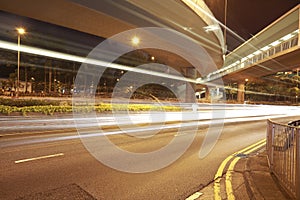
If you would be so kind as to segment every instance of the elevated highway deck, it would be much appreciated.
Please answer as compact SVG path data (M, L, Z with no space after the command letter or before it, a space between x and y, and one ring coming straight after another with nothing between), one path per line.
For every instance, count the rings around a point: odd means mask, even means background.
M280 72L294 69L300 67L300 43L299 30L300 22L299 24L300 14L299 16L300 4L272 23L253 37L231 52L226 57L224 66L220 69L209 74L205 77L198 79L199 83L203 83L212 81L221 78L226 82L236 82L241 83L248 79L248 80L255 79Z
M199 2L195 0L172 0L161 1L157 0L149 1L143 1L131 0L127 1L121 0L114 1L108 0L94 1L72 0L54 0L49 3L49 1L43 0L38 1L32 0L2 0L0 3L0 10L11 13L32 18L94 35L106 38L110 37L121 32L139 27L165 27L170 28L195 40L195 42L204 47L215 62L217 67L223 66L223 58L224 42L222 32L218 24L214 19L213 15L203 1ZM151 54L166 61L166 64L179 68L184 67L190 67L191 64L175 55L166 53L151 51ZM209 33L203 28L211 25L218 27L217 29Z

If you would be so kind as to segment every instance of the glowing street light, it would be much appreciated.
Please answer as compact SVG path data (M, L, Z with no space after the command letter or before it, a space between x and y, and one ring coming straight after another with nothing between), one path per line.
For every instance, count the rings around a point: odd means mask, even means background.
M140 43L140 39L136 36L134 36L131 40L132 44L136 46Z
M20 27L21 28L16 28L18 35L18 53L17 68L17 80L16 95L17 99L19 96L19 90L20 74L20 45L21 35L24 35L26 32L24 28Z
M16 29L18 33L18 34L22 35L25 34L25 29L21 27L20 28L16 28Z

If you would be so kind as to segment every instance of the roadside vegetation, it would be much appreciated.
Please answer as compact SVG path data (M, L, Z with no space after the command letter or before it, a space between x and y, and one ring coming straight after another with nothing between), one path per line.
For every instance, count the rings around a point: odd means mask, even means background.
M109 113L113 111L122 111L135 112L158 111L180 111L181 109L180 107L172 106L165 106L146 104L128 104L130 105L122 104L116 104L102 103L95 105L87 105L73 106L69 103L64 102L43 100L19 99L0 99L0 114L9 115L16 114L20 114L24 116L36 113L39 114L49 115L58 114L71 114L72 112L83 113L87 113L95 111L101 113L105 112Z

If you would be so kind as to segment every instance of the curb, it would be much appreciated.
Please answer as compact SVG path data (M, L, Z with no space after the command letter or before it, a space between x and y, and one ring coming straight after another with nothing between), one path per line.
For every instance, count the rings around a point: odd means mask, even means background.
M260 192L256 186L251 173L252 172L250 168L249 159L251 158L247 158L246 163L245 161L245 166L244 179L248 194L249 198L251 199L260 200L264 200L264 199ZM265 147L264 149L259 150L261 151L265 151ZM259 155L254 155L257 156Z
M267 157L265 148L259 150L256 154L248 157L244 164L245 166L243 174L244 178L244 183L246 186L248 197L250 199L260 200L269 199L289 199L286 194L283 192L281 187L277 184L272 175L270 171L269 166L267 162Z
M244 179L248 194L249 198L255 200L264 200L263 196L261 194L255 185L255 184L251 175L251 171L246 170L248 171L244 172ZM248 164L248 160L247 163L245 164Z

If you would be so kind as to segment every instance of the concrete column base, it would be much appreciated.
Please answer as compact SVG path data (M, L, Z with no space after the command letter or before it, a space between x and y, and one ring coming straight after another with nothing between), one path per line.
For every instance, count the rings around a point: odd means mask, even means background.
M237 101L240 103L244 103L245 97L245 84L243 83L238 83L237 99Z

